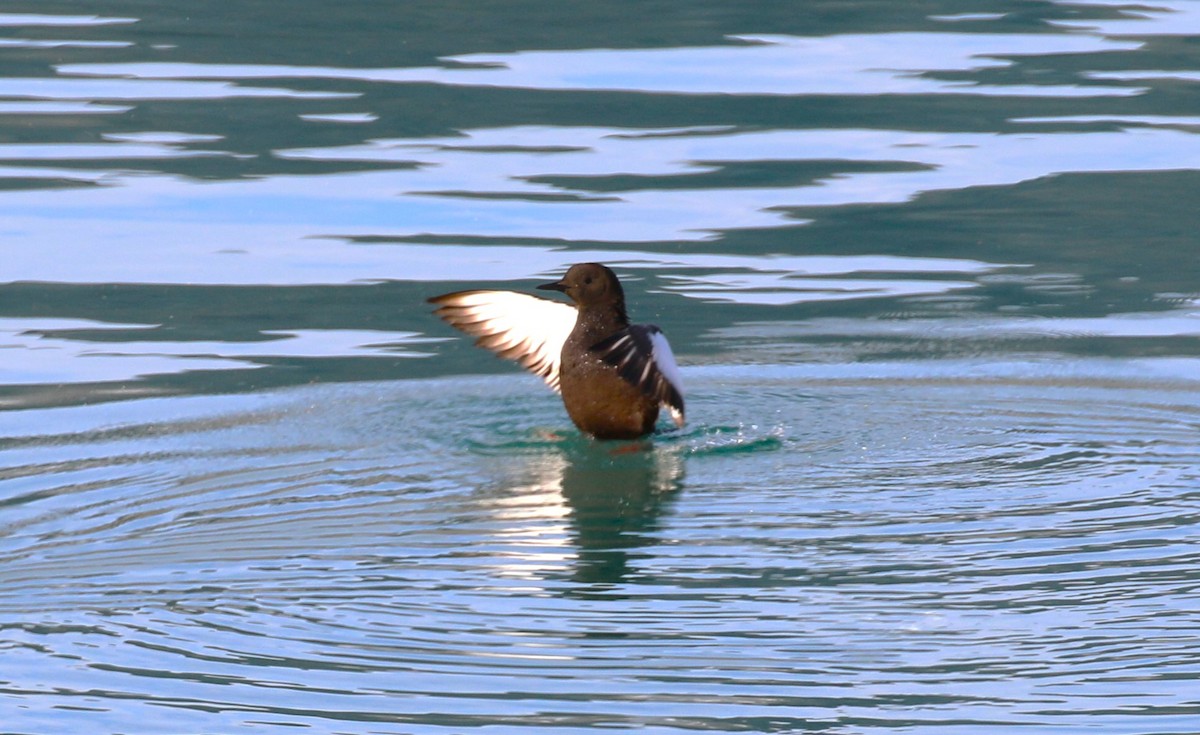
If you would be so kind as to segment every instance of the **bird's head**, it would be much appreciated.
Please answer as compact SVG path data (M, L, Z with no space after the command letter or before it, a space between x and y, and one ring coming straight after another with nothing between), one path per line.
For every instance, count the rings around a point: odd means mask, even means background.
M616 308L620 314L624 315L625 308L623 290L617 277L613 271L604 265L596 263L582 263L571 266L561 280L540 285L538 289L559 291L567 295L580 309L611 306Z

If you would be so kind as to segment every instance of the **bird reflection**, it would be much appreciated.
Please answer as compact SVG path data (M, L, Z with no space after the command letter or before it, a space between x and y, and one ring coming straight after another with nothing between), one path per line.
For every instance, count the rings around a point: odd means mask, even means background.
M518 576L554 576L554 572L569 567L571 580L586 584L614 584L623 581L649 553L640 551L658 543L659 518L683 483L683 458L679 453L647 441L631 443L598 442L580 438L557 443L527 460L516 481L494 507L512 525L502 533L510 541L520 540L522 563L506 570Z
M636 560L649 554L637 552L656 543L660 516L681 485L683 464L679 454L655 448L650 442L615 447L606 443L589 442L570 448L563 470L561 492L569 509L572 534L578 555L574 576L576 581L588 583L615 583L624 579L636 565Z

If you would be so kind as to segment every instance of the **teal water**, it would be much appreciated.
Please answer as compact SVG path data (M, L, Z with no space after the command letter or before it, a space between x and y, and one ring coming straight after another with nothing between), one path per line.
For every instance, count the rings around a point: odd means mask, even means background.
M1200 730L1200 257L1200 2L1167 1L684 3L247 3L14 0L0 10L0 723L3 733L491 733L636 731L1194 734ZM577 261L608 262L623 278L634 318L663 326L683 367L690 423L638 443L597 443L579 435L541 382L473 347L430 315L426 297L466 287L529 289Z

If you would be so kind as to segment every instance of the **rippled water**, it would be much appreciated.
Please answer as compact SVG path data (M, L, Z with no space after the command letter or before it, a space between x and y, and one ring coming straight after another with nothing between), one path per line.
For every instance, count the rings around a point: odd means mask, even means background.
M0 16L0 730L15 733L194 733L261 732L397 733L645 731L1193 734L1200 731L1200 542L1200 266L1195 232L1200 231L1200 2L847 2L561 6L344 3L159 3L9 2ZM540 382L474 348L430 315L425 297L465 287L527 288L587 259L608 262L623 276L634 318L662 325L683 365L690 424L632 444L583 439Z
M530 400L527 381L504 377L321 386L238 400L162 399L118 406L60 409L35 438L10 413L4 423L9 490L0 613L6 621L5 693L25 731L222 731L300 724L331 732L610 727L681 730L865 732L933 727L972 731L1019 724L1048 729L1187 732L1195 699L1195 541L1200 415L1195 383L1162 366L1158 379L1090 363L1045 379L1029 379L1026 366L955 363L915 380L894 364L859 369L710 367L689 372L701 424L630 452L566 433L553 397ZM410 431L430 415L448 423L444 433Z

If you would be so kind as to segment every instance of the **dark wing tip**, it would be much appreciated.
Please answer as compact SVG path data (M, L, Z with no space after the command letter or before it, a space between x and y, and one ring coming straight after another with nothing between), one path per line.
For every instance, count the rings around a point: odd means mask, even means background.
M430 297L426 299L427 303L443 306L452 305L451 302L460 297L476 293L476 290L464 290L460 291L452 292Z

